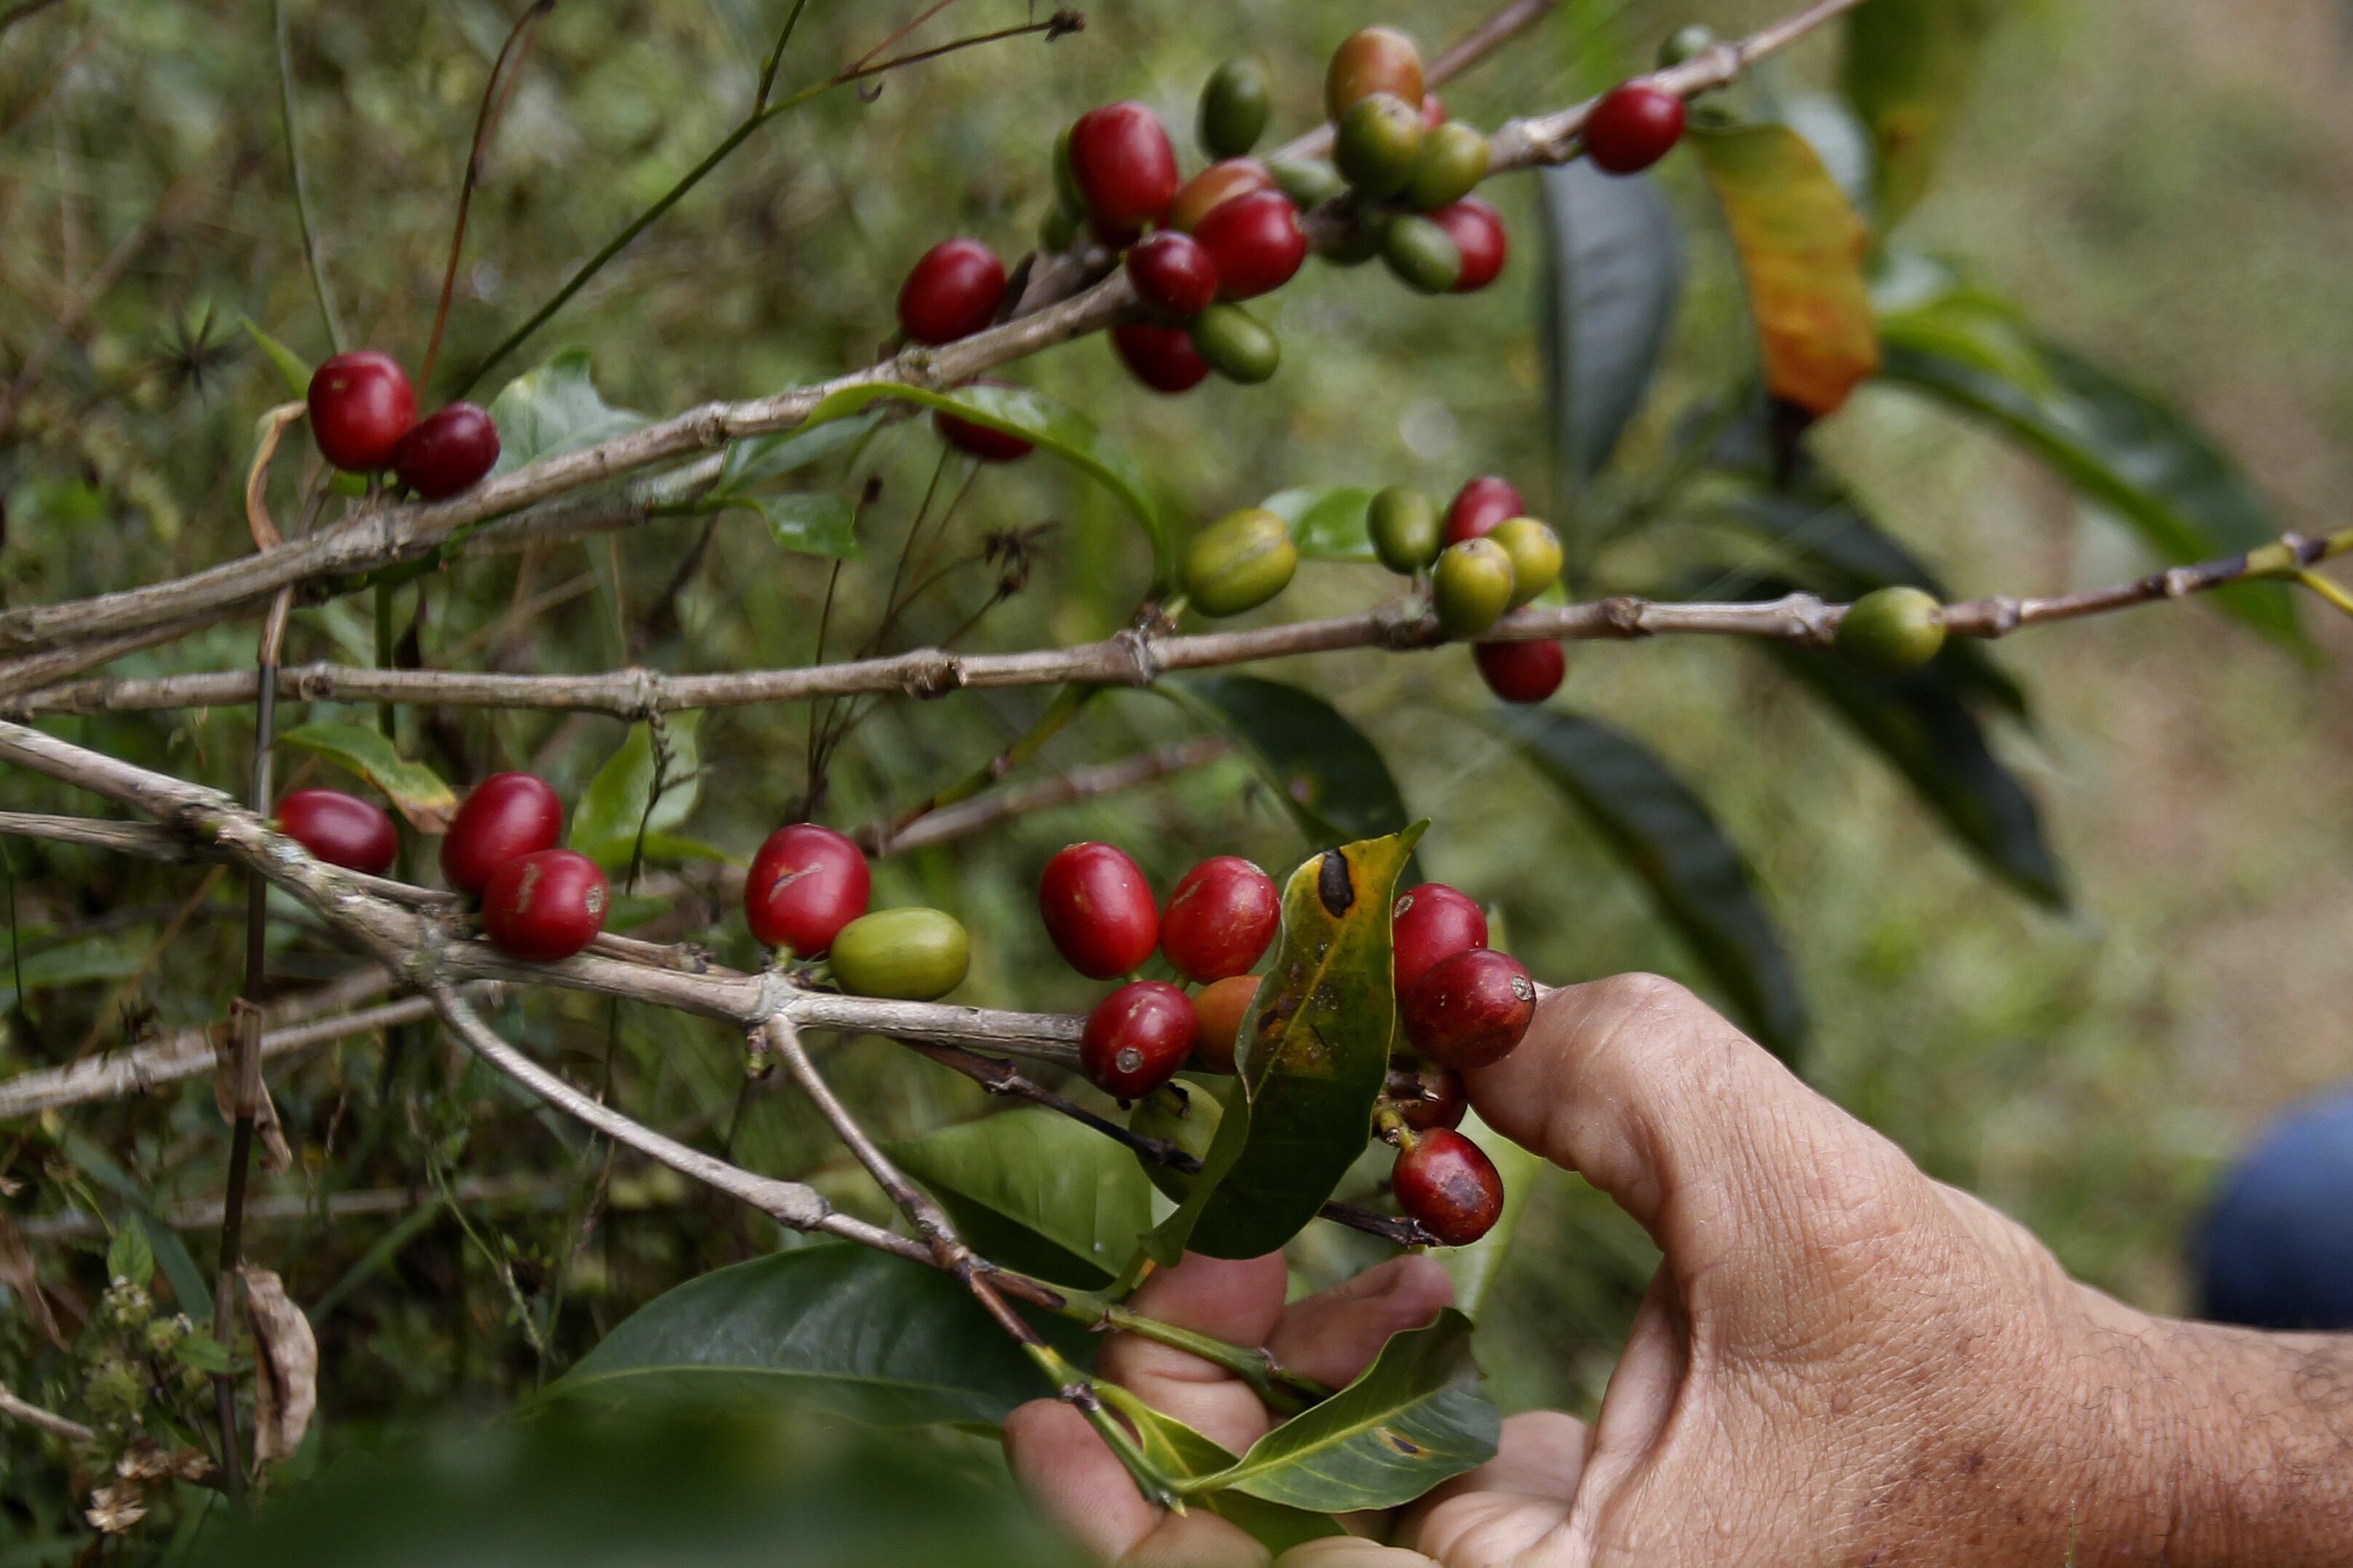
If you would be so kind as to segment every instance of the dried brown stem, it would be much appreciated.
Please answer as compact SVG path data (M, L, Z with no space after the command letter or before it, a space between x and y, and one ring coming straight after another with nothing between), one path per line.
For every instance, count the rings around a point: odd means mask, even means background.
M4 1385L0 1385L0 1415L78 1444L93 1443L97 1435L88 1426L24 1400Z

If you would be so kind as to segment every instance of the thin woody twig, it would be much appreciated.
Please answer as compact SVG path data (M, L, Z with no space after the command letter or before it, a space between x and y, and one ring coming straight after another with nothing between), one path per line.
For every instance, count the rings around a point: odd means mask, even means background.
M0 1415L78 1444L93 1443L97 1436L92 1429L76 1421L25 1401L4 1385L0 1385Z
M1214 762L1231 754L1231 742L1214 736L1180 742L1101 765L1081 768L1024 786L1011 788L934 810L902 830L893 831L885 824L871 824L851 834L854 840L877 858L906 853L919 847L966 837L997 822L1127 789Z

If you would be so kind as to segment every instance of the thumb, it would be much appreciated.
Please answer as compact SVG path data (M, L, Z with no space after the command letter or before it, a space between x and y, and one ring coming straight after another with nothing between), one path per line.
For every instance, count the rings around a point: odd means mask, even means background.
M1484 1121L1506 1136L1589 1180L1650 1231L1695 1317L1730 1293L1751 1310L1817 1299L1891 1244L1934 1203L1933 1187L1894 1146L1820 1096L1683 987L1653 975L1628 974L1556 991L1545 999L1519 1048L1499 1063L1465 1074L1471 1098Z

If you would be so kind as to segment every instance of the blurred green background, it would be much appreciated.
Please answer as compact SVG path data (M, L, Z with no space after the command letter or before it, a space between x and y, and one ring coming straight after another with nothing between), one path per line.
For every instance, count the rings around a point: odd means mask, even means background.
M2348 1071L2353 937L2353 626L2308 604L2309 660L2197 604L2027 633L1998 651L2035 696L2036 723L1997 731L2071 877L2072 910L2038 910L1987 878L1886 767L1759 652L1702 639L1575 647L1562 703L1639 734L1699 789L1753 861L1816 1020L1806 1075L1942 1176L2021 1218L2081 1276L2150 1309L2186 1309L2181 1237L2221 1163L2268 1110ZM1904 232L2022 304L2042 331L2183 408L2234 453L2283 527L2327 531L2353 473L2353 319L2342 310L2353 174L2353 11L2327 1L2019 0L1997 26L1937 184ZM194 569L247 548L237 496L255 417L285 390L236 323L241 312L314 362L329 350L297 237L265 7L65 0L0 34L0 342L16 365L126 236L164 216L24 395L4 452L6 602L57 601ZM1368 19L1402 22L1434 47L1482 7L1151 3L1090 6L1082 34L1004 40L820 99L769 125L474 394L570 345L588 348L608 402L657 414L824 377L874 356L905 266L952 232L1021 254L1046 205L1052 131L1094 102L1140 96L1181 128L1207 71L1244 48L1269 63L1282 136L1308 122L1330 43ZM288 1198L461 1176L523 1177L526 1197L427 1225L395 1258L365 1265L383 1218L265 1226L254 1246L305 1302L340 1287L321 1329L330 1447L401 1431L437 1410L491 1411L573 1359L637 1303L696 1271L775 1245L737 1211L621 1164L594 1226L570 1137L421 1039L386 1068L381 1044L356 1042L272 1078L301 1162L264 1191ZM1160 399L1131 384L1099 339L1058 349L1009 374L1097 416L1190 523L1294 485L1413 481L1438 492L1492 470L1556 500L1545 411L1533 179L1490 187L1513 225L1513 263L1485 294L1424 300L1379 272L1315 268L1266 306L1286 356L1273 383ZM571 268L731 128L784 6L770 0L573 1L540 28L477 195L434 401ZM507 7L292 5L295 96L324 269L352 341L420 361L477 103ZM810 659L830 569L738 515L660 521L618 538L464 564L396 600L426 664L532 669L754 668ZM1642 967L1706 982L1600 841L1477 721L1493 706L1459 649L1419 658L1336 655L1259 672L1315 687L1377 741L1430 831L1423 867L1502 908L1516 950L1549 982ZM1029 571L959 645L1005 649L1104 636L1145 587L1149 553L1102 492L1045 458L971 477L911 421L830 486L875 479L831 624L834 658L873 631L900 542L921 512L957 569L901 618L890 647L936 641L991 605L1009 531ZM1814 453L1961 594L2057 591L2148 570L2144 547L2013 446L1905 391L1870 384L1812 436ZM10 1071L219 1015L239 943L234 881L12 842L17 928L54 978L8 1019ZM1147 791L1054 812L879 867L877 902L938 902L976 934L970 1002L1067 1011L1092 992L1053 960L1029 910L1038 865L1072 837L1123 843L1164 889L1200 855L1229 850L1287 867L1303 848L1281 805L1229 762ZM535 995L504 1021L577 1076L611 1068L631 1113L872 1205L789 1091L741 1086L741 1044L700 1023ZM1485 1359L1505 1404L1591 1405L1649 1267L1642 1238L1567 1178L1540 1191L1487 1322ZM218 1191L217 1127L204 1087L47 1120L16 1146L21 1215L89 1206L90 1150L162 1209ZM1050 695L1022 690L881 705L847 738L820 795L827 821L865 823L960 776L1024 729ZM1444 94L1476 123L1567 102L1640 65L1672 26L1698 17L1730 34L1778 7L1577 2ZM1622 454L1638 472L1665 453L1679 417L1750 374L1738 275L1689 157L1662 170L1694 257L1666 370ZM742 856L810 795L808 710L720 711L699 736L707 773L690 832ZM530 762L574 794L621 741L617 721L408 712L402 745L457 780ZM58 733L236 788L250 718L227 710L57 722ZM981 1108L969 1087L880 1041L833 1046L831 1062L883 1132L902 1136ZM1189 732L1170 703L1120 692L1052 742L1040 766L1071 768ZM901 10L816 3L784 68L797 86L881 43ZM1313 564L1254 624L1369 605L1394 590L1376 567ZM656 924L750 956L707 868L687 868ZM371 657L364 598L300 612L288 660ZM232 666L252 657L248 625L121 662L116 674ZM12 1385L69 1389L72 1373L16 1315L0 1333ZM287 983L332 971L334 949L289 905L272 932ZM1029 20L1023 5L963 0L909 47ZM1601 571L1624 582L1688 558L1672 519ZM16 1522L57 1517L55 1473L30 1465L7 1483ZM1777 79L1789 93L1833 78L1835 44L1810 42ZM56 786L12 774L0 793L14 809L89 810ZM104 1240L83 1236L46 1267L90 1290Z

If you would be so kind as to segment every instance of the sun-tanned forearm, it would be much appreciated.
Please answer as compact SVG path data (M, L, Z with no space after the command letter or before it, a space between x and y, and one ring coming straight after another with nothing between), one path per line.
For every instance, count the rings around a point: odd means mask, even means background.
M2168 1324L2164 1350L2190 1440L2179 1486L2178 1544L2165 1562L2271 1568L2353 1563L2353 1336L2271 1334L2205 1324Z

